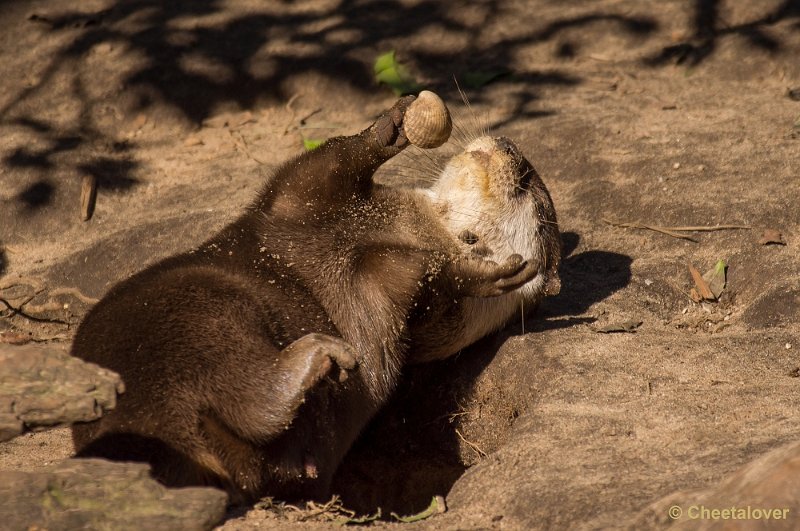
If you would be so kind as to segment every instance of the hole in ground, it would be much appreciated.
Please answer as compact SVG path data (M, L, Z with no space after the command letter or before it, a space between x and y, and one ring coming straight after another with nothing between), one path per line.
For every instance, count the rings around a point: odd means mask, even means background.
M451 359L410 367L394 397L373 421L346 457L335 477L332 492L340 495L345 507L363 514L374 514L379 507L385 519L391 511L401 515L414 514L426 509L435 495L447 496L453 485L467 469L506 444L516 418L531 408L538 391L558 370L558 362L544 356L532 355L539 336L517 336L518 330L511 328L482 340Z

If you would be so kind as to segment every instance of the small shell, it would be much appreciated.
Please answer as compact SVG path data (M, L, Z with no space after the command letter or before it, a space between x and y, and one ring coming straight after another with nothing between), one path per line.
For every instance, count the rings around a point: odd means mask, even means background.
M411 144L426 149L439 147L447 141L450 135L452 128L451 118L448 109L440 97L431 91L422 91L414 102L410 104L405 114L404 123L405 134Z

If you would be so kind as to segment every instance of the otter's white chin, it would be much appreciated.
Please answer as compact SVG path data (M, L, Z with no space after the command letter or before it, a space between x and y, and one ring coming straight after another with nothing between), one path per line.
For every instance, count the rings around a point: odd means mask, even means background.
M535 277L520 288L516 290L516 293L520 294L525 301L538 300L545 289L546 279L544 273L538 273Z

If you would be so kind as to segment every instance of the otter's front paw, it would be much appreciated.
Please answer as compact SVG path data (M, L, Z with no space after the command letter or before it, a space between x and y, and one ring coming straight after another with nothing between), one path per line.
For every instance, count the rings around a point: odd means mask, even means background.
M463 257L456 262L451 273L458 292L464 296L479 297L496 297L512 291L522 286L536 276L538 269L537 264L525 260L518 254L512 254L501 264L490 260L474 257Z
M430 149L438 147L445 143L449 138L452 130L452 122L448 108L442 99L434 93L429 91L421 91L418 97L407 96L398 100L395 105L381 116L370 129L375 140L381 148L390 148L401 149L409 143L423 149Z
M376 121L370 129L370 131L378 145L382 148L394 147L399 148L405 147L408 143L403 127L403 122L407 108L416 98L413 96L405 96L397 101L392 108L382 114Z

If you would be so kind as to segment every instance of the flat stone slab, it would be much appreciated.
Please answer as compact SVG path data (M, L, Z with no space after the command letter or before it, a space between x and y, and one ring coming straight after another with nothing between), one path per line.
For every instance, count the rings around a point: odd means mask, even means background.
M208 530L221 521L225 514L227 495L222 491L211 488L194 488L168 489L149 477L149 465L137 463L120 463L99 459L69 459L52 466L34 471L0 471L0 527L7 529L82 529L149 530Z
M70 356L55 346L30 345L18 346L0 345L0 441L8 440L26 431L98 419L107 411L115 407L117 394L124 392L124 385L120 377L113 372Z

